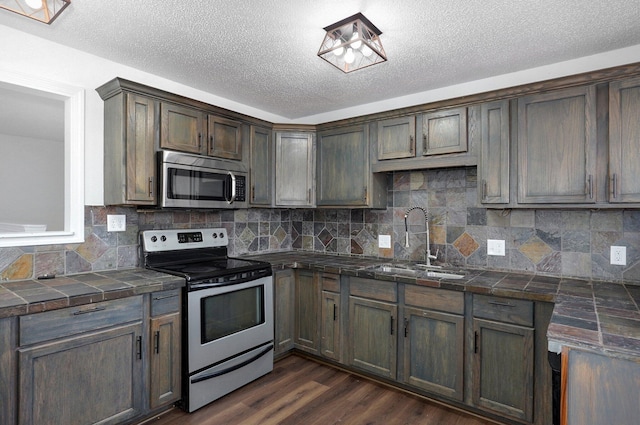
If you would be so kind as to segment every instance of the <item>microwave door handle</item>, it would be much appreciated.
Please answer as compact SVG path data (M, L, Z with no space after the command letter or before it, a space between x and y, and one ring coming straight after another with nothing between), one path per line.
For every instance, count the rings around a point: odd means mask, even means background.
M228 173L231 188L230 193L230 198L227 199L227 203L231 204L235 201L236 197L236 178L232 171Z

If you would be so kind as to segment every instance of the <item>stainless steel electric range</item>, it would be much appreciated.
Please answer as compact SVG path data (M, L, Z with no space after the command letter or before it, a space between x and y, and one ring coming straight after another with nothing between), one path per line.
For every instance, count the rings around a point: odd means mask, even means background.
M228 236L225 228L169 230L152 230L140 232L141 253L144 267L185 278L186 284L183 295L183 364L182 409L191 412L273 370L273 345L274 333L273 310L273 279L271 265L267 263L228 257Z

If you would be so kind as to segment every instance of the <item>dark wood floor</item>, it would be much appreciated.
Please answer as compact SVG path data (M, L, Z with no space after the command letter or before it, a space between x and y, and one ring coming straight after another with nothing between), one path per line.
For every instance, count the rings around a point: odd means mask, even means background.
M273 372L189 415L177 408L145 423L145 425L273 425L277 424L300 425L327 425L332 424L379 425L488 425L493 423L384 386L340 370L293 354L275 363Z

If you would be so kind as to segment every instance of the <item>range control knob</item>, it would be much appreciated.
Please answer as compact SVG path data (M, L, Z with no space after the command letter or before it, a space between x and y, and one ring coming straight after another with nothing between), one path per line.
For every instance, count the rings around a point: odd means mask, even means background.
M224 233L220 232L222 233L219 234L220 238L224 238Z
M213 233L212 236L215 240L218 236L216 233Z
M161 236L161 241L164 242L167 240L166 236L164 235Z
M151 239L151 241L155 243L157 241L157 237L156 236L152 236Z

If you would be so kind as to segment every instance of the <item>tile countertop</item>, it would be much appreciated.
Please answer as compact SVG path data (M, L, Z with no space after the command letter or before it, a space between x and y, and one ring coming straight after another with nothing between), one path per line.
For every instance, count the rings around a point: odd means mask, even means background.
M364 268L377 264L391 262L389 260L314 253L297 251L284 252L256 255L244 257L270 262L276 270L284 268L302 268L356 276L396 281L452 290L555 303L552 317L547 333L550 351L559 352L562 346L581 347L612 355L636 359L640 357L640 285L561 278L525 273L472 270L465 270L465 278L457 280L424 279L369 271Z
M86 304L164 290L179 288L185 286L185 279L153 271L138 269L96 272L73 275L62 276L51 279L37 279L20 281L0 282L0 318L22 315Z

